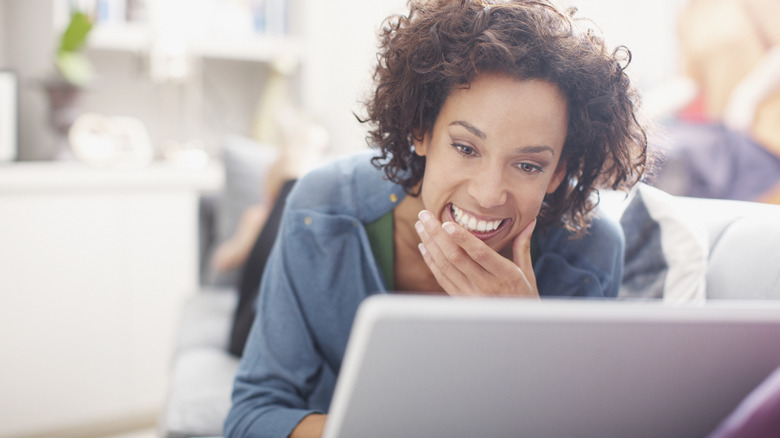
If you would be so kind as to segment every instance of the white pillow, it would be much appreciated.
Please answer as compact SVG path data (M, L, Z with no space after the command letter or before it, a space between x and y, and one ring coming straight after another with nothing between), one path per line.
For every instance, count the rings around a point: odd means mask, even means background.
M680 211L678 204L682 200L645 184L639 184L633 197L620 218L626 240L626 252L623 278L619 297L661 298L666 302L703 302L706 298L706 279L709 247L706 229L686 218Z

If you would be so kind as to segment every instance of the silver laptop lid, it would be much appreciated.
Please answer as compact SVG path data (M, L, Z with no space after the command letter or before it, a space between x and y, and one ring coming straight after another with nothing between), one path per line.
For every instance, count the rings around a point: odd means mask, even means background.
M324 436L328 438L387 437L667 437L705 437L756 386L780 364L780 302L718 302L695 306L674 306L645 302L558 300L531 301L514 299L461 299L392 295L371 297L359 308L335 391Z

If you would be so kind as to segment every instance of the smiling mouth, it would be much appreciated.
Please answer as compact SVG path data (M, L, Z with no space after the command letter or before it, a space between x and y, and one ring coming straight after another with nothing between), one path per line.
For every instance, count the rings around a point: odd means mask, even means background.
M490 219L477 217L474 215L459 208L453 204L450 204L450 212L454 221L473 234L488 236L496 232L510 221L507 219Z

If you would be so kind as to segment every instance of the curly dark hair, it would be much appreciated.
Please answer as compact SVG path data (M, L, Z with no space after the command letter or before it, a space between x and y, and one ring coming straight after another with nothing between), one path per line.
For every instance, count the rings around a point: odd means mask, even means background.
M393 16L387 19L380 34L380 48L375 72L376 90L366 105L367 117L358 120L371 126L367 142L381 152L372 163L383 170L389 179L401 185L410 195L423 176L426 159L415 154L412 147L415 133L431 132L441 108L454 87L467 86L480 73L499 73L522 79L545 80L557 86L567 101L569 114L568 129L561 159L566 167L565 178L556 191L546 196L539 217L540 226L558 223L579 234L586 229L591 212L598 204L598 188L629 188L641 178L647 161L647 137L635 114L638 97L624 71L630 61L630 52L622 46L609 53L602 38L591 31L580 32L573 18L574 9L564 13L545 0L492 1L488 0L411 0L409 16Z

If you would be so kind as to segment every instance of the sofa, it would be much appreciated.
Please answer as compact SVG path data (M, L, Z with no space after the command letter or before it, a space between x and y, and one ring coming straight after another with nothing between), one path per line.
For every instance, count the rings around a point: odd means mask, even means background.
M601 195L601 213L621 221L626 238L625 270L619 298L661 300L671 303L698 302L709 300L780 299L780 264L775 256L780 247L780 206L737 201L676 197L641 183L629 194L608 192ZM233 376L240 360L228 352L227 347L238 297L234 285L235 277L213 275L204 262L203 286L186 302L179 325L178 344L172 355L170 386L158 427L161 437L217 436L222 434L222 423L229 409ZM273 161L273 151L244 139L233 139L225 145L225 191L216 199L205 199L201 212L202 238L201 257L206 261L212 247L227 235L237 220L236 215L242 207L258 200L262 195L262 174Z

